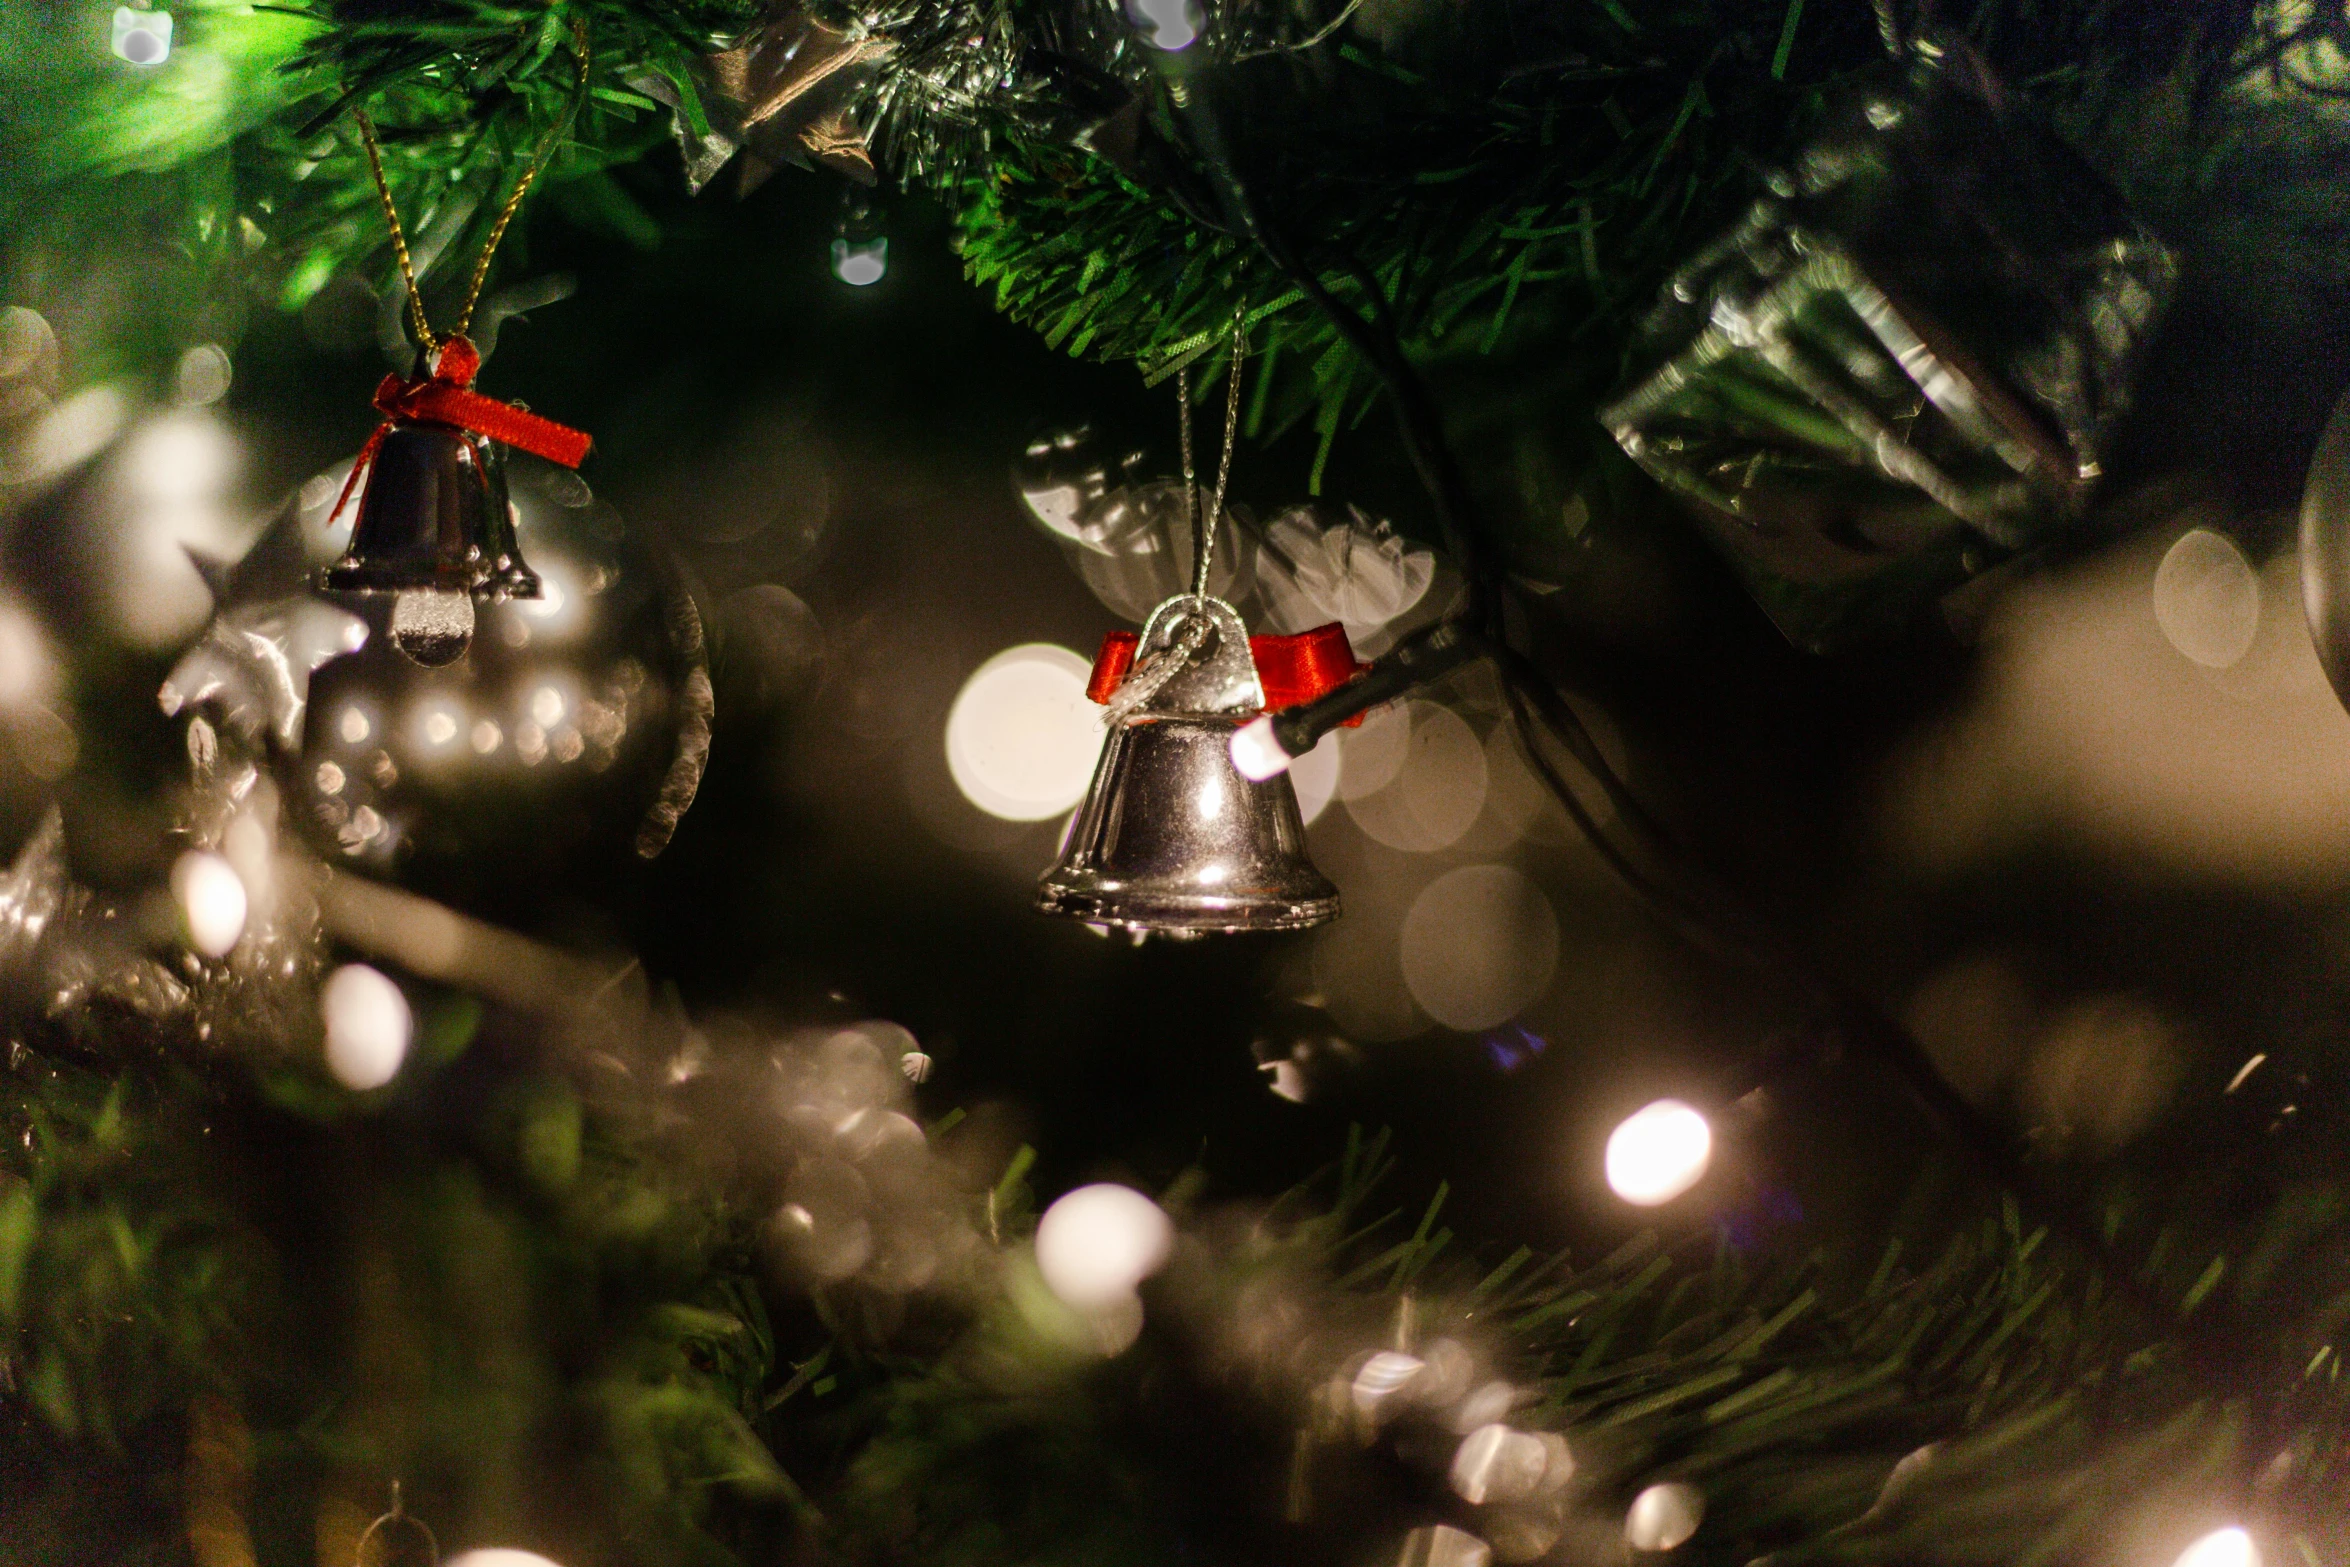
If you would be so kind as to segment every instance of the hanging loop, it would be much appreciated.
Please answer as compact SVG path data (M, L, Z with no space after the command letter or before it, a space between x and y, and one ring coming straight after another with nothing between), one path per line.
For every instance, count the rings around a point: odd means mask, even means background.
M355 1549L355 1567L369 1567L368 1546L381 1534L386 1536L395 1531L405 1529L422 1538L431 1567L438 1567L441 1560L437 1539L425 1522L405 1512L401 1482L395 1478L391 1485L391 1502L389 1510L375 1519L361 1535Z

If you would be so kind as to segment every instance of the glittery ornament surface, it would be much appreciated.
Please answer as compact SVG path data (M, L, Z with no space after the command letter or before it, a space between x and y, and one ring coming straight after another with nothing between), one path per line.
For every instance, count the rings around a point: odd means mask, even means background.
M396 594L387 631L392 644L409 659L424 668L440 668L463 657L473 638L476 618L471 596L465 593L423 590Z

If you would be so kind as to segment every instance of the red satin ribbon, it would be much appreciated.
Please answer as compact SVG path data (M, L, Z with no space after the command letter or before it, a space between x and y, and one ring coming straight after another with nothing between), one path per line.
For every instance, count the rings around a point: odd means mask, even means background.
M1356 677L1365 666L1356 661L1343 626L1335 622L1299 634L1250 636L1250 650L1265 698L1265 712L1275 712L1319 698ZM1130 672L1140 642L1137 633L1116 630L1105 636L1087 687L1087 696L1097 703L1107 703ZM1361 715L1346 721L1349 727L1360 725Z
M388 373L374 393L373 406L387 416L365 443L330 516L339 515L396 421L431 422L462 429L575 469L590 451L592 439L588 434L470 390L481 363L479 351L466 337L445 340L425 380L409 381Z

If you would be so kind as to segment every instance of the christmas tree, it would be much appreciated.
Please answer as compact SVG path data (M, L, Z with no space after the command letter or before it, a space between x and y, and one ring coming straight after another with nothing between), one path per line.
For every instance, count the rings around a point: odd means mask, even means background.
M1525 1563L2350 1564L2350 1166L2343 1151L2350 734L2350 414L2326 420L2350 373L2350 12L2239 0L1343 2L897 0L865 7L744 0L78 0L0 12L0 1562L31 1563Z

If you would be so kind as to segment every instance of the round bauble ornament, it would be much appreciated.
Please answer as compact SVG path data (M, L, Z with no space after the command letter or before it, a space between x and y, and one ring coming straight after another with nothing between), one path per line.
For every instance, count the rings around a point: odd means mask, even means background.
M2350 707L2350 395L2345 395L2328 421L2306 479L2300 518L2300 557L2305 613L2318 656L2340 700Z
M1114 458L1091 426L1079 426L1042 434L1030 443L1013 467L1013 482L1026 510L1038 526L1060 543L1105 551L1108 537L1104 514L1110 500L1132 476L1142 454L1134 453Z
M1435 618L1433 613L1414 614L1428 598L1439 571L1434 553L1395 534L1390 524L1353 506L1336 507L1307 503L1285 509L1266 522L1256 550L1256 583L1267 629L1284 633L1302 632L1334 621L1344 626L1356 655L1373 658L1418 622Z
M561 869L584 874L660 853L696 793L709 742L713 703L700 617L673 564L653 541L628 530L576 475L523 456L509 460L515 530L542 588L539 597L476 604L474 631L459 657L428 668L400 650L391 634L401 595L335 592L316 586L318 565L341 557L356 506L339 506L341 472L316 477L239 564L209 570L218 604L213 625L174 671L162 694L167 711L198 707L272 760L291 818L327 861L388 879L464 907L505 910Z
M1069 552L1070 563L1100 601L1123 619L1138 622L1148 619L1157 605L1189 588L1192 572L1192 529L1184 486L1179 479L1167 478L1125 485L1109 495L1095 515L1087 546ZM1209 594L1229 603L1246 597L1252 585L1254 549L1230 510L1210 543ZM1197 504L1206 508L1210 498L1202 491Z
M634 535L572 475L515 464L515 508L521 544L541 582L540 597L478 604L474 637L462 656L442 667L424 668L402 654L388 636L397 601L354 595L343 606L369 622L370 635L359 649L324 662L314 674L299 749L287 759L287 790L295 813L327 856L444 896L598 855L652 857L664 847L697 788L709 741L712 701L700 618L673 566L649 540Z
M1192 539L1191 513L1185 485L1179 478L1141 479L1142 452L1115 454L1091 427L1081 426L1037 437L1013 466L1013 483L1025 510L1038 527L1061 545L1070 565L1105 605L1127 620L1145 620L1158 603L1190 587ZM1246 598L1252 583L1254 546L1229 514L1213 539L1209 592L1230 602ZM1199 506L1211 504L1207 490L1196 491Z

